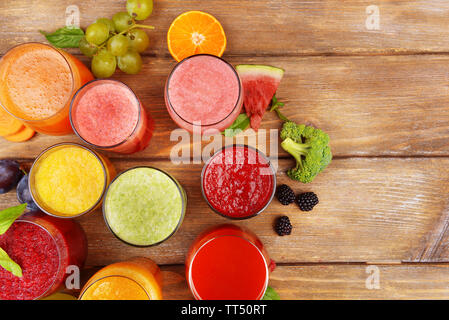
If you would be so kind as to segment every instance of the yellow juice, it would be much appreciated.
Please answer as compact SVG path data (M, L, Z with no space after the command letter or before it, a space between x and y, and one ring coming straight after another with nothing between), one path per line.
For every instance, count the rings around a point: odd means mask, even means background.
M47 213L59 217L74 217L92 211L100 205L105 190L112 177L109 162L103 157L85 147L74 144L61 144L50 148L40 155L33 165L30 175L30 188L33 198L38 206Z

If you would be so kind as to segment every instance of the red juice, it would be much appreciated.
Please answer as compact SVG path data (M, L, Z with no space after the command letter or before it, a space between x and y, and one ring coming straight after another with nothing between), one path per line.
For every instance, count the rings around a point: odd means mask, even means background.
M57 291L62 285L67 275L66 268L70 265L75 265L81 268L84 264L87 254L87 239L79 224L72 220L54 218L39 212L26 215L15 221L5 234L0 236L0 246L22 269L23 276L19 278L0 267L0 300L30 300L45 297Z
M201 300L261 300L268 285L270 259L262 244L255 234L249 231L234 225L221 225L207 230L198 236L189 251L186 262L186 275L189 286L195 298Z
M263 211L271 201L274 195L276 183L276 179L274 170L269 161L261 152L248 146L234 145L225 148L219 151L205 164L202 174L202 188L204 197L212 209L223 216L234 219L243 219L252 217Z
M154 125L152 119L146 112L142 104L132 90L123 83L115 80L98 79L90 82L78 90L72 101L70 113L70 118L73 129L80 138L91 146L101 149L126 154L134 153L145 149L149 143L152 135Z
M165 91L165 100L168 112L172 118L180 127L192 132L196 126L203 132L209 129L214 129L222 131L230 126L240 113L243 105L241 80L233 67L222 59L211 55L200 54L189 57L178 63L171 73L167 81Z

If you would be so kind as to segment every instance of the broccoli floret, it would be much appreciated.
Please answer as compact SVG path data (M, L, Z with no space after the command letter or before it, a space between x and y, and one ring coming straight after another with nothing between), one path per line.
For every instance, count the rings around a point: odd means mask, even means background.
M332 159L332 154L329 145L329 136L321 130L310 126L300 125L290 121L284 123L283 128L280 135L282 140L281 147L296 159L296 166L288 171L287 174L290 178L296 180L306 183L312 182L316 176L328 166Z

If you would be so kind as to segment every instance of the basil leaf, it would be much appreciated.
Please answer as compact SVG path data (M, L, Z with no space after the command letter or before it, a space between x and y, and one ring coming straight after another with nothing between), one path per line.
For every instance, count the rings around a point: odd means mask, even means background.
M66 27L61 28L52 33L48 33L44 31L40 30L39 32L44 35L49 42L54 46L58 48L79 48L79 43L81 39L84 35L84 31L82 29L74 27Z
M245 130L249 127L250 123L250 118L244 113L239 115L231 126L226 129L225 130L222 134L227 137L232 137Z
M10 272L14 275L18 277L22 277L23 276L21 267L11 259L5 251L1 248L0 249L0 266Z
M272 288L268 286L264 296L262 300L280 300L280 297L278 293Z
M8 208L4 210L0 211L0 235L4 234L9 228L16 219L22 215L25 210L27 206L27 204L25 203L18 206Z

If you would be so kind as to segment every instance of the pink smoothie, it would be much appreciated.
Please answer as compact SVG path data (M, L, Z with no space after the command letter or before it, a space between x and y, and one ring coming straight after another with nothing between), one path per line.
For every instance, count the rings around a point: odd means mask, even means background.
M217 57L206 55L197 55L180 62L173 71L167 83L166 94L166 98L167 106L172 117L181 127L186 127L179 122L183 121L191 124L200 121L202 126L213 126L221 130L229 126L235 119L240 112L241 108L241 87L239 78L232 66Z
M107 147L116 145L126 140L134 131L139 120L139 113L140 105L135 95L130 89L120 82L108 80L103 80L89 83L85 88L81 89L75 98L71 116L75 131L85 140L94 145L101 147Z

